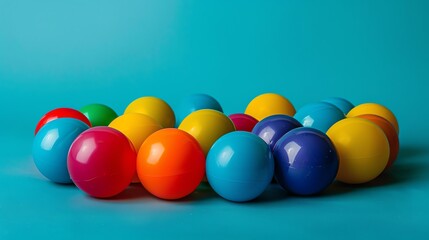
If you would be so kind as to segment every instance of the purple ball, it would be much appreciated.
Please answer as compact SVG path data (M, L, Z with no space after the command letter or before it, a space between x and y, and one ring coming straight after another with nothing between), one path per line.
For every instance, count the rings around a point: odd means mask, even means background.
M293 130L284 135L277 143L274 148L275 168L275 177L278 183L286 190L294 194L301 195L311 195L319 193L326 189L335 179L339 166L339 159L335 148L331 141L326 134L314 128L302 127Z
M272 151L277 141L285 134L295 128L302 127L302 124L292 117L285 115L273 115L265 118L256 124L252 131L255 134L262 138L269 146Z

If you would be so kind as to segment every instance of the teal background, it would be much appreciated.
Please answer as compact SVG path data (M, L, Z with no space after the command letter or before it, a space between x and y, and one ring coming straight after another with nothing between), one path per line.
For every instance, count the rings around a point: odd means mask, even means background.
M259 239L264 238L287 239L381 239L426 238L429 233L428 111L429 49L429 1L407 0L400 1L386 0L317 1L303 0L275 1L127 1L100 0L96 1L47 1L0 0L0 102L1 106L0 163L0 239L73 239L80 238L119 239L189 238L214 239ZM238 205L224 200L204 186L186 199L173 202L159 200L151 196L139 186L133 186L114 199L100 200L89 198L73 186L61 186L49 182L39 174L32 161L31 148L34 128L39 118L46 112L57 107L79 108L86 104L96 102L105 103L121 113L129 102L140 96L151 95L163 98L173 106L184 96L201 92L211 94L219 100L226 113L242 112L253 97L264 92L277 92L289 98L297 107L332 96L345 97L354 103L375 102L387 105L399 119L401 148L397 164L379 179L362 186L352 186L335 183L322 195L309 198L290 196L273 184L257 201Z

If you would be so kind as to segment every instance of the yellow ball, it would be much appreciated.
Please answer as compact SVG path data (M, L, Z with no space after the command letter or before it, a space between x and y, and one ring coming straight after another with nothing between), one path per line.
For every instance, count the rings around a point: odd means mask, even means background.
M368 182L372 180L381 174L388 162L389 156L389 143L387 138L382 129L372 122L366 119L360 118L346 118L334 124L327 132L327 134L333 143L338 153L340 162L337 176L337 180L345 183L354 184L358 184Z
M397 133L399 134L399 127L398 122L394 114L387 108L379 104L373 103L365 103L357 106L352 109L348 112L347 117L354 117L362 115L370 114L375 115L382 117L388 121L394 126Z
M124 113L138 113L146 115L152 118L162 125L162 127L167 128L174 127L175 123L175 116L173 111L171 107L163 100L159 98L153 97L142 97L135 100L128 105Z
M224 114L218 111L209 109L202 109L194 112L190 114L183 120L178 128L187 132L193 136L199 143L203 150L206 155L216 140L225 134L230 132L235 131L235 127L232 121Z
M129 113L120 116L113 120L109 125L109 127L113 128L123 133L132 143L137 153L139 151L140 147L146 138L153 133L163 128L159 123L150 117L142 114L136 113Z
M258 96L253 99L248 105L244 113L253 117L259 121L269 116L278 114L282 114L292 116L297 112L294 107L289 100L282 96L278 94L272 93L266 93Z

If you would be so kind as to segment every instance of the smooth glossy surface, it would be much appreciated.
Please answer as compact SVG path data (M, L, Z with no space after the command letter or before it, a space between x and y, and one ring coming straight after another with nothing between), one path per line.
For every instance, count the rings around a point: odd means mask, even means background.
M393 112L386 107L380 104L376 103L365 103L357 106L351 110L350 111L347 115L347 117L357 117L355 116L370 114L379 116L384 118L390 122L395 128L398 134L399 134L399 125L397 120Z
M323 100L323 102L326 102L332 104L337 107L346 115L351 109L355 107L351 102L346 99L338 97L331 97Z
M114 119L119 116L116 113L113 109L106 105L97 103L95 104L90 104L83 107L79 110L90 120L92 126L94 127L99 126L108 126L113 119Z
M163 129L155 133L148 137L141 147L138 153L137 164L137 171L141 182L147 191L159 198L169 200L180 199L192 193L197 187L203 179L205 172L205 157L203 152L197 141L189 134L178 129L169 128Z
M124 134L112 128L102 126L89 129L77 137L70 148L67 163L71 178L78 188L91 196L99 198L106 198L114 196L120 193L127 188L131 181L136 169L136 153L132 144Z
M327 134L333 143L338 153L340 160L340 164L337 179L342 182L352 184L359 184L368 182L379 176L383 171L388 163L389 155L389 143L387 138L382 129L370 120L359 118L347 118L336 123L328 130Z
M311 127L319 130L325 132L335 123L345 118L344 113L340 109L333 105L329 103L323 102L318 102L314 103L310 103L300 108L294 116L294 118L298 120L304 127Z
M203 109L211 109L223 112L223 110L219 102L213 97L207 94L192 94L182 99L176 111L176 125L179 126L181 122L182 122L184 118L193 112Z
M47 123L56 119L61 118L74 118L79 120L91 127L91 124L87 117L80 112L74 109L68 108L59 108L52 110L45 114L39 121L36 126L34 134L36 135L40 128L44 126Z
M367 115L362 115L358 116L358 117L370 120L371 121L378 125L384 132L389 142L389 159L387 164L385 170L391 167L397 158L399 151L400 146L399 145L399 138L395 128L394 127L390 122L383 118L379 116L375 115L369 115L371 114Z
M54 120L47 123L39 130L34 139L33 142L32 152L33 160L40 173L50 180L57 183L72 183L67 166L67 154L72 143L78 135L90 127L82 121L72 118L60 118L55 120Z
M259 121L269 116L278 114L282 114L292 116L297 112L294 107L290 101L282 95L274 93L266 93L259 95L250 101L246 108L245 113L252 116Z
M254 127L258 122L255 118L249 115L241 113L235 113L237 114L232 114L228 116L230 118L234 125L237 131L244 131L251 132Z
M206 164L207 179L212 187L219 195L228 200L238 202L243 202L253 200L263 193L271 181L274 173L274 160L268 145L261 139L257 136L251 133L242 131L236 131L225 135L215 142L207 157Z
M232 121L224 114L218 111L209 109L202 109L194 112L187 116L182 122L178 128L187 132L193 136L199 143L203 150L206 155L212 146L215 141L219 138L225 134L230 132L235 131L235 127Z
M339 161L337 153L334 146L329 138L322 132L312 128L303 127L294 129L284 135L277 143L273 152L275 160L275 177L277 181L285 190L298 195L310 195L317 194L323 191L334 181L338 171Z
M126 107L125 114L130 113L138 113L146 115L154 119L165 128L175 127L175 115L172 109L168 103L161 99L156 97L146 96L147 97L142 97L134 100Z
M295 128L302 127L302 124L294 118L290 116L284 115L273 115L262 120L255 126L252 132L257 135L265 141L269 146L271 150L272 150L279 139L285 134Z

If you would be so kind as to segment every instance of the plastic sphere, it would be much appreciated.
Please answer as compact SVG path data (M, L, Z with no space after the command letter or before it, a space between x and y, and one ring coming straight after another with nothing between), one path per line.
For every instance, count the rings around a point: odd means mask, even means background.
M206 155L215 141L223 135L230 132L235 131L235 127L233 123L227 116L220 112L215 110L207 109L202 109L204 110L199 110L192 113L185 118L180 125L179 129L183 130L194 136L201 146Z
M296 111L294 107L289 100L282 96L278 94L272 93L266 93L258 96L253 99L248 105L245 111L245 113L252 116L259 121L269 116L273 115L282 114L292 116L294 115Z
M394 114L387 108L386 107L379 104L373 103L365 103L357 106L348 112L347 117L357 117L355 116L370 114L379 116L384 118L390 122L395 128L397 133L399 134L399 127L398 122Z
M229 117L233 123L237 131L244 131L251 132L254 127L258 122L259 121L249 115L240 113L236 113L238 114L233 114L229 115Z
M171 107L163 100L159 98L153 97L147 96L149 97L142 97L135 100L128 105L124 113L138 113L146 115L152 118L162 125L165 128L175 127L175 116L173 111Z
M52 181L58 183L72 183L67 166L67 154L72 143L78 135L90 127L82 121L72 118L60 118L55 120L54 120L47 123L39 130L34 139L33 144L32 153L34 162L39 171L47 178Z
M337 97L333 97L325 99L322 101L325 102L332 104L337 107L346 115L351 109L355 107L351 102L343 98Z
M118 117L117 113L111 108L103 104L90 104L81 108L80 111L88 118L91 123L92 127L101 126L108 126L112 120L113 121L116 117Z
M241 131L236 131L225 135L218 139L211 149L207 157L206 164L206 172L208 181L216 193L228 200L238 202L243 202L252 200L259 196L266 188L272 180L274 171L274 162L272 154L267 144L260 138L252 133Z
M131 182L133 176L136 170L136 153L132 144L124 134L110 127L101 126L89 129L78 136L71 146L69 151L67 163L71 178L78 188L91 196L99 198L106 198L114 196L126 189Z
M91 127L91 124L87 117L80 112L74 109L68 108L57 108L45 114L39 121L36 126L34 135L35 133L35 136L40 129L42 127L47 123L56 119L61 118L73 118L81 121Z
M294 117L296 119L305 127L311 127L319 130L325 132L336 122L345 118L344 113L340 109L329 103L323 102L317 102L315 103L307 104L298 110Z
M266 118L259 122L254 128L252 132L257 135L265 141L269 146L271 150L272 150L279 139L285 134L295 128L302 127L302 124L292 117L285 115L274 115Z
M389 142L389 150L390 148L388 164L387 162L386 169L390 167L395 161L397 157L399 150L399 140L398 135L394 127L390 122L383 118L379 116L373 115L360 115L358 117L370 120L371 121L378 125L384 132Z
M170 200L182 198L192 193L198 186L204 177L205 171L205 157L203 152L197 141L189 134L179 129L167 128L156 132L148 137L141 147L138 154L137 161L137 171L141 182L146 189L152 194L159 198Z
M385 168L388 162L389 156L389 143L387 138L382 129L369 120L361 118L347 118L336 123L329 129L327 133L334 145L338 153L340 161L339 169L337 179L342 182L352 184L357 184L369 182L379 176Z
M319 193L326 189L335 179L338 171L339 161L337 153L334 146L329 138L321 131L311 128L302 127L294 129L284 135L277 143L273 151L276 165L275 170L275 176L277 181L285 190L298 195L311 195Z
M194 95L190 95L182 100L176 112L177 116L176 122L178 126L180 124L186 116L195 111L203 109L211 109L216 110L220 112L224 112L221 106L217 100L211 96L206 94L192 94Z
M136 151L137 152L144 141L147 137L158 130L162 129L162 126L152 118L142 114L136 113L129 113L118 117L112 121L109 125L109 127L113 128L123 133L132 143ZM136 173L132 181L134 183L140 182Z

